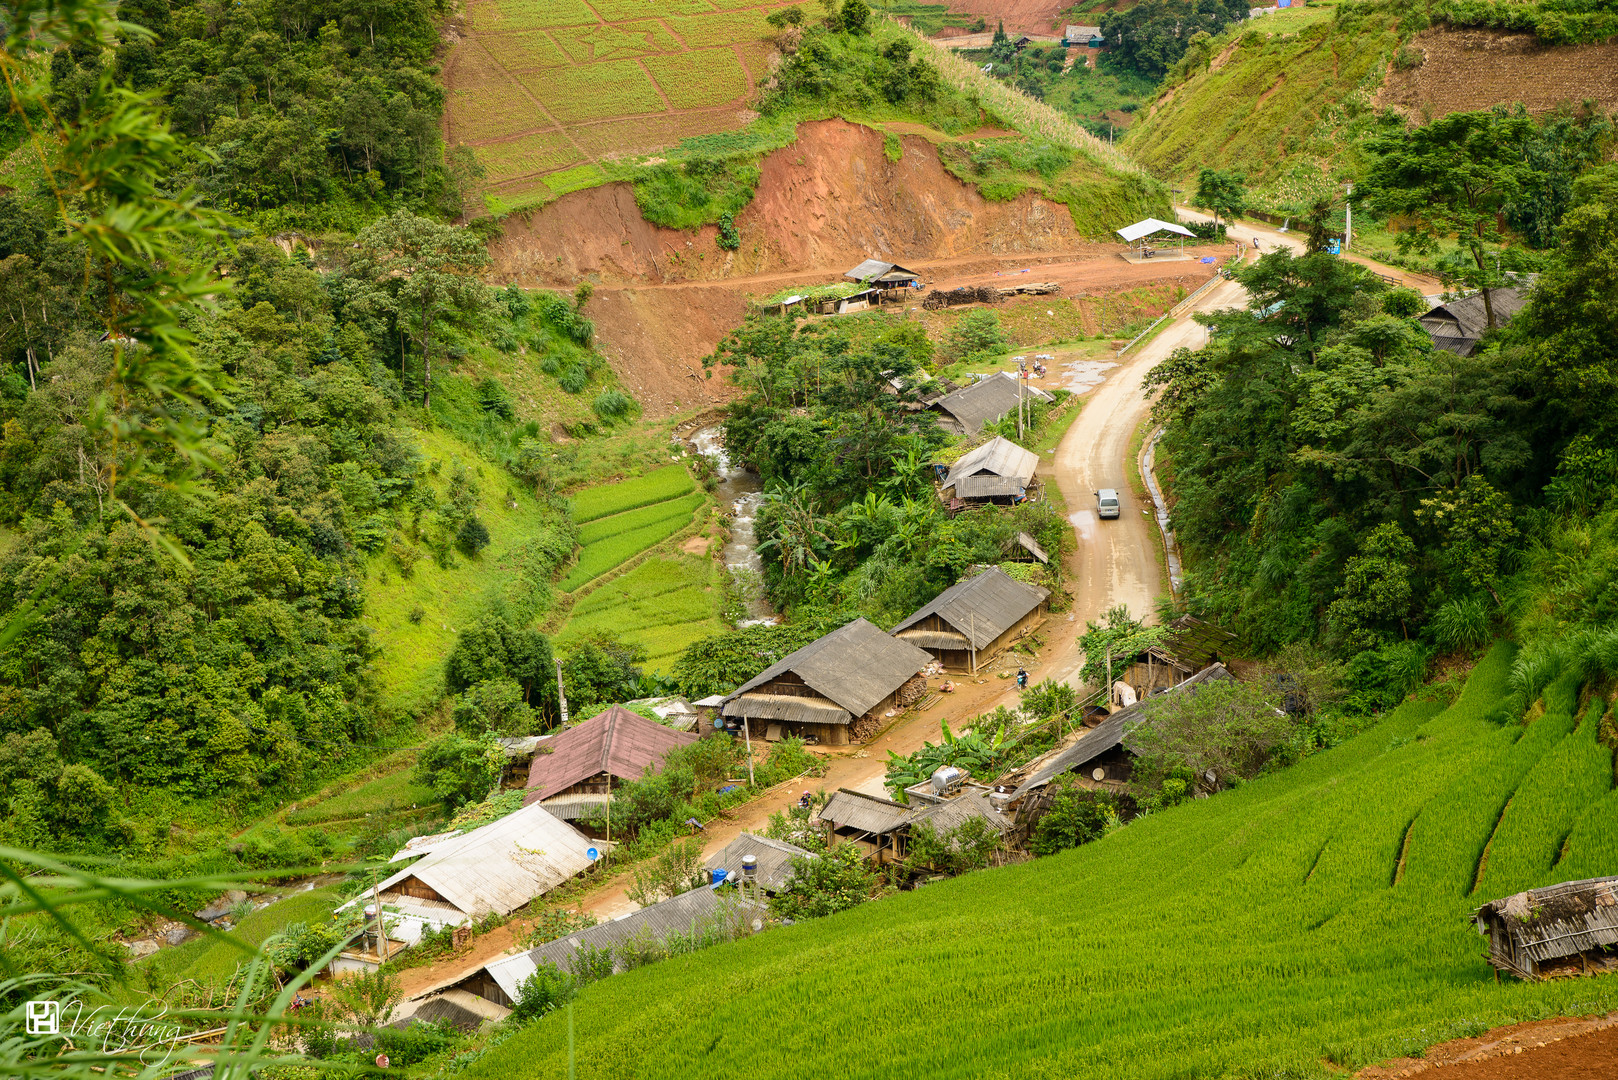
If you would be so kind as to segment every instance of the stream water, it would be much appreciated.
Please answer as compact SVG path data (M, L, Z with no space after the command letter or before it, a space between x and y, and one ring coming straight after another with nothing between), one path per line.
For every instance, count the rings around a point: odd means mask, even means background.
M694 431L689 440L697 452L712 459L717 466L719 481L714 493L717 498L730 504L732 509L730 537L722 553L723 560L745 599L747 616L740 625L752 625L777 622L779 618L764 598L762 559L757 552L754 525L762 494L759 478L745 467L733 464L724 449L722 427L714 425Z

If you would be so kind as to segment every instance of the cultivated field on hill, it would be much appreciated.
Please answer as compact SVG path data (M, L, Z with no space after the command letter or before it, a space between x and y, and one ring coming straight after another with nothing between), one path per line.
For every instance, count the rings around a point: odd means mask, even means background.
M564 576L559 587L571 593L686 528L710 499L705 493L693 490L694 484L683 466L670 465L634 479L586 488L570 499L574 520L580 524L578 539L581 547L577 563Z
M704 1063L743 1061L755 1077L1129 1077L1254 1076L1323 1077L1503 1023L1554 1014L1606 1012L1618 1005L1618 978L1496 983L1467 916L1480 902L1514 890L1612 868L1612 755L1594 737L1605 706L1599 698L1582 706L1571 683L1554 685L1527 724L1507 685L1512 650L1501 644L1482 660L1455 701L1413 700L1341 746L1228 792L1138 820L1110 837L1059 856L974 874L606 979L583 990L575 1006L577 1076L687 1077ZM468 1080L561 1075L568 1069L568 1018L558 1013L520 1032L470 1066ZM856 1018L880 1020L882 1039L825 1037Z
M756 85L767 77L766 15L780 5L749 0L601 0L471 0L466 9L464 35L446 62L448 141L472 147L486 170L486 183L507 194L538 187L546 198L598 183L604 178L594 163L605 155L648 153L688 137L738 129L754 117L745 107Z

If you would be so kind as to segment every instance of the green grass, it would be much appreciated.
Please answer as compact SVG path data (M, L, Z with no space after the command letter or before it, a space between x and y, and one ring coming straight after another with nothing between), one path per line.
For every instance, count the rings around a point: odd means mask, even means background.
M137 981L145 981L148 969L157 986L165 989L185 979L222 986L235 972L238 965L251 960L251 954L212 937L202 936L172 948L165 948L137 965ZM289 924L296 922L314 923L328 921L334 905L341 901L341 893L334 887L324 887L292 895L248 916L228 934L231 938L253 948Z
M724 572L717 562L705 556L681 554L649 559L627 573L595 589L578 601L557 640L610 632L624 642L645 647L648 669L661 672L694 641L726 629L716 613L723 595L717 576Z
M362 786L287 815L286 824L297 826L323 823L360 817L377 812L386 812L437 803L438 799L430 788L412 783L410 770L406 768L400 772L371 781Z
M569 497L569 510L573 520L581 525L594 520L682 496L692 491L696 486L683 465L671 464L632 478L613 483L597 485L577 492Z
M674 108L695 108L718 105L737 99L748 92L748 80L734 51L727 47L696 50L648 58L644 63Z
M416 546L408 577L394 556L384 553L371 556L367 563L365 624L371 628L379 653L374 672L383 703L409 711L435 703L442 689L443 662L459 630L499 604L516 617L535 617L549 608L553 596L548 582L553 573L543 539L560 527L552 512L541 506L522 484L480 458L470 447L441 429L418 434L420 449L427 463L440 463L428 482L441 500L456 463L463 463L481 490L477 514L490 531L491 543L476 559L454 552L447 566L440 566L424 546ZM417 621L410 619L418 607L422 614Z
M1479 665L1455 704L1414 700L1349 742L1238 789L1138 820L1103 841L1054 857L941 882L837 915L615 976L584 990L575 1006L578 1076L682 1077L710 1052L747 1063L754 1077L1135 1077L1326 1077L1327 1067L1351 1069L1501 1023L1567 1012L1604 1012L1618 1005L1618 979L1496 984L1467 917L1482 896L1469 894L1481 811L1468 806L1478 777L1499 765L1503 775L1550 760L1567 735L1554 719L1539 743L1506 710L1510 648L1498 645ZM566 1018L552 1016L521 1031L468 1068L466 1080L559 1075L567 1068ZM1546 884L1563 875L1542 870L1547 848L1537 840L1519 852L1522 883ZM882 1017L881 1053L865 1039L825 1037L869 1015ZM1442 829L1414 831L1411 823L1441 812L1466 828L1462 843L1449 845ZM1580 785L1568 797L1575 813L1611 800ZM696 1009L685 989L699 978L708 990ZM936 1051L943 1031L949 1032L949 1054Z
M1375 115L1371 100L1381 79L1384 61L1398 45L1397 16L1383 9L1345 16L1342 22L1321 19L1308 7L1291 16L1269 16L1235 25L1213 41L1215 57L1236 43L1227 61L1216 69L1201 71L1174 88L1166 86L1151 110L1141 110L1124 144L1142 164L1160 175L1186 179L1205 166L1244 172L1262 208L1281 211L1309 204L1316 196L1343 190L1331 180L1358 162L1360 136Z

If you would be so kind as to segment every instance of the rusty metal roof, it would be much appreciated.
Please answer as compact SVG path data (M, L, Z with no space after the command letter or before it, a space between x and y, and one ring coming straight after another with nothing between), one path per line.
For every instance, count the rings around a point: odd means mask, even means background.
M536 756L530 769L525 806L546 799L580 782L604 772L621 779L640 779L648 767L658 768L669 751L696 741L699 735L676 731L615 705L596 716L551 738L548 743L553 752Z
M966 635L972 648L984 648L1049 598L1049 590L1017 582L998 567L992 567L974 576L958 582L894 628L893 634L902 635L910 627L930 616L936 615L961 635Z
M796 675L811 689L855 717L862 716L922 670L932 658L914 646L892 637L861 617L784 657L726 697L725 715L743 715L732 709L738 698L788 672Z

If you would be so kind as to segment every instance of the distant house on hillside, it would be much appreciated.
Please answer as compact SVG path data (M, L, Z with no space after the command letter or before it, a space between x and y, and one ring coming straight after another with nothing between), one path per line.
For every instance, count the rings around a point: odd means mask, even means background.
M1101 48L1106 45L1099 26L1067 25L1061 42L1064 47L1078 47Z
M573 820L599 815L611 799L612 790L622 781L640 779L648 768L658 769L670 750L695 742L699 736L692 732L675 730L616 705L590 719L553 736L546 742L552 752L535 756L529 774L525 805L541 804L558 817Z
M996 566L974 576L956 583L893 629L893 636L927 651L948 670L974 673L978 664L994 656L1032 629L1041 617L1050 591L1018 582Z
M1013 503L1024 498L1033 482L1039 460L1037 455L1002 437L996 436L963 456L949 467L942 481L942 491L947 499L953 490L953 497L965 503Z
M1520 893L1482 905L1472 917L1479 934L1489 939L1486 960L1497 969L1533 981L1556 977L1618 970L1618 957L1612 953L1618 942L1618 877L1604 877L1563 883Z
M453 986L510 1009L520 995L520 986L542 966L550 965L567 974L576 955L586 948L610 953L614 972L631 967L636 950L650 951L664 944L672 935L693 936L712 934L726 939L751 934L753 922L765 914L765 908L746 899L734 888L705 885L624 916L560 938L523 953L493 960Z
M880 290L885 290L906 287L914 288L919 286L920 274L894 263L873 259L868 259L842 275L846 279L859 282Z
M896 640L861 617L786 656L726 697L720 711L725 718L748 721L755 736L763 727L766 738L772 741L788 734L810 737L834 746L862 738L885 711L908 704L918 696L926 683L919 676L932 657L910 644Z
M1438 305L1418 318L1432 339L1435 348L1468 357L1475 350L1488 325L1483 296L1480 292L1458 300ZM1505 326L1526 304L1530 292L1525 286L1490 289L1490 303L1493 307L1497 329Z
M933 401L930 406L942 415L940 425L958 434L975 435L987 424L995 423L1018 409L1018 377L1011 372L998 372ZM1035 387L1024 385L1022 397L1023 402L1055 400L1050 394Z
M467 834L444 836L405 854L420 859L374 886L391 927L389 937L403 946L414 945L426 931L463 925L492 913L506 915L584 871L592 863L587 853L594 842L538 805L530 805ZM338 972L376 966L361 949L353 958L346 953L332 969ZM338 908L362 904L368 919L377 915L370 891Z
M1007 801L1014 806L1064 773L1078 772L1081 786L1122 790L1132 774L1133 755L1126 745L1126 738L1131 728L1142 719L1143 702L1115 711L1097 726L1083 734L1069 746L1034 763L1034 769ZM1234 678L1222 664L1214 664L1170 689L1165 693L1192 693L1198 686Z

